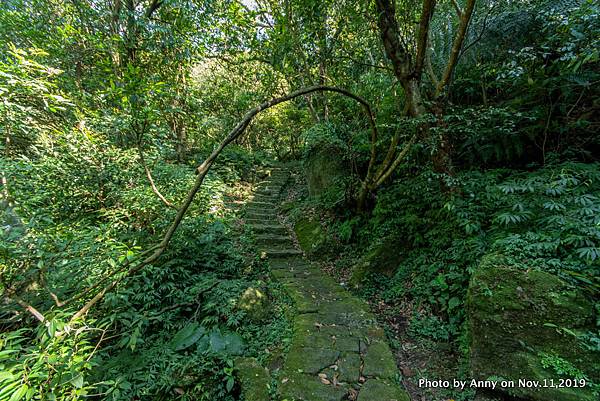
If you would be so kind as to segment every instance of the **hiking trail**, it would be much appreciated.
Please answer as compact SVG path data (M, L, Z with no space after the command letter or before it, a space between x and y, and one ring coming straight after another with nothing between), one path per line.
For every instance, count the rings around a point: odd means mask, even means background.
M339 401L344 400L367 401L410 401L409 396L398 383L398 372L393 355L387 343L383 329L379 327L367 303L352 295L332 279L307 260L296 246L288 229L279 222L277 214L280 194L290 174L285 168L271 168L269 178L258 184L253 197L247 204L244 222L253 229L261 256L268 259L272 276L281 282L295 304L296 312L293 322L293 338L278 380L277 396L279 400L314 401Z

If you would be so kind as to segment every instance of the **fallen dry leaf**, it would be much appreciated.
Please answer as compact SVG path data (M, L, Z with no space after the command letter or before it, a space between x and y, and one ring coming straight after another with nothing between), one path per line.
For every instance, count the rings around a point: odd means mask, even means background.
M330 385L331 383L328 379L324 378L322 378L320 379L323 384Z
M401 372L402 372L403 376L407 377L411 377L415 374L414 373L410 367L408 367L404 366L400 368Z
M318 377L323 378L327 378L327 374L323 373L320 373L319 372Z

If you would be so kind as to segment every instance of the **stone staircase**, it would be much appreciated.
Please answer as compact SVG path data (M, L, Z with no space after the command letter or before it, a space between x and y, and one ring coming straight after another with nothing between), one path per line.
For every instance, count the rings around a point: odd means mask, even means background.
M409 396L399 384L399 375L394 358L386 342L383 330L379 327L365 302L353 296L304 258L302 251L297 249L287 228L279 223L277 215L279 195L289 176L289 172L284 169L272 168L268 179L258 185L252 200L248 202L244 222L254 230L257 245L262 256L268 258L272 275L281 282L295 303L297 313L294 320L294 334L289 352L278 376L277 401L410 401ZM245 393L247 400L268 401L253 394Z

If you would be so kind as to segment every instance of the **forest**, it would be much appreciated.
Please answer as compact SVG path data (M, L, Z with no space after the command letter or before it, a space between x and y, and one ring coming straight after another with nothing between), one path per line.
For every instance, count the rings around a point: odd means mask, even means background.
M0 1L0 400L404 401L596 401L600 396L600 4L591 0L4 0Z

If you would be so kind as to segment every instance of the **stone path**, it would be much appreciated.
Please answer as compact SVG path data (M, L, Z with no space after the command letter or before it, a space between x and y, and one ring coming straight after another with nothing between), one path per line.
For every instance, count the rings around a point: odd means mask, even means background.
M366 303L353 296L305 259L302 252L296 248L289 232L277 219L277 210L280 192L290 173L282 169L272 169L270 178L259 184L253 198L247 205L245 223L251 226L262 254L268 258L273 276L281 282L295 303L297 311L294 321L294 333L290 349L280 374L277 395L279 400L296 401L339 401L344 400L367 401L410 401L409 395L398 384L398 371L392 354L386 342L383 330L378 326Z

